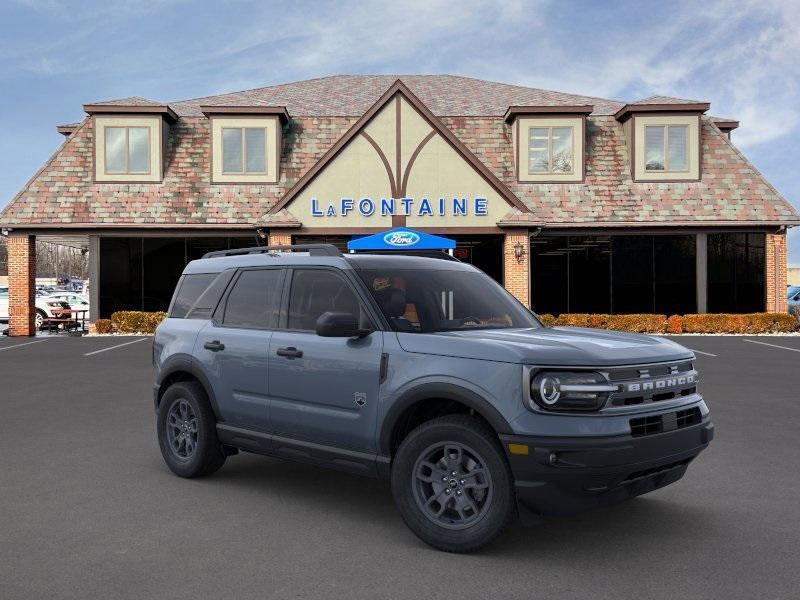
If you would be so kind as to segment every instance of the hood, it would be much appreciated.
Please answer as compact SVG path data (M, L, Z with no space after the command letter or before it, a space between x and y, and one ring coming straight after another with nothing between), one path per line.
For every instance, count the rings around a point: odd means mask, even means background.
M398 340L403 349L410 352L514 363L559 366L607 366L629 364L638 364L685 359L694 356L690 350L666 338L597 329L570 327L549 328L472 330L425 334L413 333L398 333Z

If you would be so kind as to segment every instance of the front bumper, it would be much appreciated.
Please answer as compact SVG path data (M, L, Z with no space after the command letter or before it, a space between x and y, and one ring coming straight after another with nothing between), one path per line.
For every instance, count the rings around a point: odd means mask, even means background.
M565 515L600 506L611 504L646 493L679 480L685 472L688 465L713 439L714 428L707 414L702 421L696 425L669 432L638 437L628 435L608 437L533 437L514 435L500 435L515 479L517 498L522 507L538 515ZM528 454L520 454L526 447Z

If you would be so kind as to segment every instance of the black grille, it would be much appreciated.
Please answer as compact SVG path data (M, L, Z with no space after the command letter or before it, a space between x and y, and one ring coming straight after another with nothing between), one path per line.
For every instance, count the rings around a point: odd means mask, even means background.
M609 402L609 406L628 406L653 403L666 401L696 393L697 373L694 369L691 360L672 363L616 368L609 369L608 376L611 382L619 385L618 391L612 393Z
M674 412L659 415L634 418L629 421L632 437L638 437L651 435L683 428L700 423L702 418L699 408L694 407Z

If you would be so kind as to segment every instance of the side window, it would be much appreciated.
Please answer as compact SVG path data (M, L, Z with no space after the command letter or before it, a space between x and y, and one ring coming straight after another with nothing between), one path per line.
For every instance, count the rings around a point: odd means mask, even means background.
M331 271L319 269L296 269L293 274L288 307L288 329L313 331L316 327L316 321L325 311L353 313L364 327L368 324L368 320L361 307L358 297L347 282L342 277Z
M283 271L279 269L262 269L258 270L245 270L240 274L227 298L223 319L223 324L227 326L245 328L274 328L277 324L280 300L280 294Z
M175 297L170 314L171 318L185 318L189 310L195 302L214 280L219 273L203 273L201 274L192 274L184 275L181 280L180 285ZM77 302L79 298L75 297L70 300Z

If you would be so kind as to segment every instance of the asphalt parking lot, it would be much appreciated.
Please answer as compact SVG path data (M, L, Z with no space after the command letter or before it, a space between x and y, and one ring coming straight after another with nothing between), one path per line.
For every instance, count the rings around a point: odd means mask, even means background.
M697 351L702 390L714 414L717 438L679 483L623 504L570 518L553 519L534 529L515 528L482 553L466 556L445 554L427 548L406 529L394 508L387 483L251 455L234 456L215 476L202 480L182 480L170 474L161 459L155 436L151 394L150 340L146 338L0 338L0 550L0 598L238 598L593 598L745 598L786 599L798 597L800 552L800 337L681 337L678 341Z

